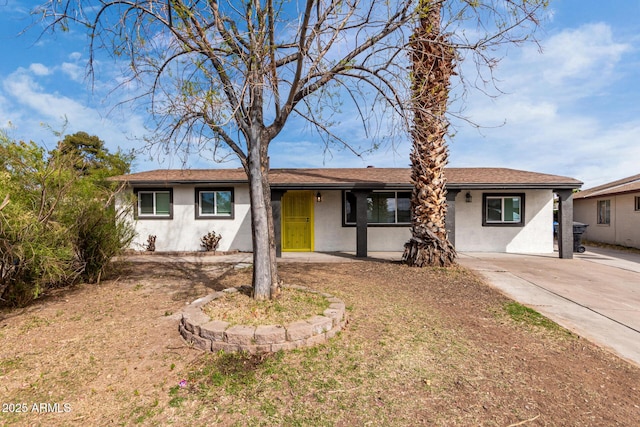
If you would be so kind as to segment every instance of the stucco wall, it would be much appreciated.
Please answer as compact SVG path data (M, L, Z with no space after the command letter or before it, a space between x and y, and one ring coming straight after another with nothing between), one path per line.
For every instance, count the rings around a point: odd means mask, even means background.
M223 235L218 250L223 251L235 250L251 251L251 232L248 185L234 186L234 219L195 219L194 193L195 185L181 185L173 188L173 220L140 219L134 222L137 234L131 249L143 250L149 235L157 235L156 251L201 251L200 238L212 230ZM525 195L525 227L482 227L482 191L471 191L473 203L465 203L465 191L461 191L456 197L456 248L460 251L508 252L517 253L553 253L552 217L553 205L551 190L528 190ZM322 191L322 202L314 202L314 250L321 252L344 251L356 252L356 227L342 227L342 191ZM379 227L369 226L368 231L368 251L402 251L404 244L410 237L410 227Z
M342 227L342 191L322 191L322 202L314 203L315 215L315 250L321 252L345 251L356 252L356 230L354 226ZM411 235L408 227L376 227L370 226L367 231L368 251L402 251L405 243Z
M458 251L479 252L536 253L552 253L554 249L553 242L553 199L551 190L525 190L525 227L503 226L482 226L483 194L500 194L523 193L523 191L487 191L471 190L472 202L468 204L465 200L466 191L461 191L456 197L456 238L455 245Z
M597 224L597 201L606 199L574 199L574 221L580 222L588 225L586 231L583 235L583 238L594 241L615 244L615 227L611 225ZM611 218L614 219L615 202L612 198L611 201Z
M482 191L471 191L472 203L465 203L466 191L461 191L456 198L456 248L460 251L502 252L521 253L552 253L554 249L553 238L553 195L551 190L527 190L525 194L525 227L482 227ZM315 251L356 251L356 227L342 227L342 191L322 191L323 201L315 204ZM410 237L410 227L368 227L368 251L402 251L405 243ZM493 191L486 194L522 193L522 191Z
M149 235L157 235L156 251L201 251L200 238L212 230L222 235L218 250L223 251L234 250L251 251L251 235L249 193L247 185L234 187L234 219L195 219L195 185L180 185L173 188L173 219L141 219L134 221L137 234L136 238L131 246L132 249L143 250Z
M616 206L615 217L615 238L616 244L631 247L640 248L640 211L635 211L635 197L640 196L640 192L633 194L628 194L617 196L615 202Z
M635 211L635 197L640 195L640 193L636 193L592 199L580 199L574 200L574 220L583 223L589 224L583 238L591 241L607 243L640 248L640 211ZM600 200L611 200L610 224L597 224L597 202Z

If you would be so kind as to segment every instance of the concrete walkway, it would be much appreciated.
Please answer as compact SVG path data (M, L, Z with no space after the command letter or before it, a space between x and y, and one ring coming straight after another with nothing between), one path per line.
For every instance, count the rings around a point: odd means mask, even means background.
M203 252L179 254L165 254L159 252L155 253L143 253L127 255L122 258L134 262L165 262L169 263L176 262L207 263L252 264L252 253L245 252L241 252L225 255L215 255ZM401 261L402 252L374 252L369 254L370 256L366 258L357 258L354 252L333 252L329 253L313 252L285 252L277 261L281 263L337 263L371 261Z
M486 278L488 282L515 300L532 308L579 335L613 351L622 357L640 366L640 255L625 252L588 247L584 254L575 254L572 260L558 259L557 254L541 255L526 255L487 253L462 253L459 257L459 264L477 271Z

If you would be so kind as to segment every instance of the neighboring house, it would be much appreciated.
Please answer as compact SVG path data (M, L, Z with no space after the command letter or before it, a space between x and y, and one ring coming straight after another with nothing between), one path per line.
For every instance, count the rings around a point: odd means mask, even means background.
M270 171L274 220L278 251L356 252L357 256L366 256L367 251L402 251L404 244L410 237L410 199L412 187L409 168L368 168L335 169L274 169ZM553 206L554 192L560 196L561 222L560 257L572 258L572 192L581 186L581 182L571 178L502 168L448 168L445 173L448 205L447 224L450 239L459 251L487 251L521 253L550 253L554 251L553 228ZM219 250L251 251L252 246L248 182L243 169L213 169L209 170L156 170L115 177L119 181L125 181L137 200L134 214L137 236L134 249L142 249L149 235L156 235L156 251L200 251L200 238L212 230L222 235Z
M631 247L640 248L640 174L639 174L579 192L574 195L574 220L589 225L583 237L590 241L607 243Z

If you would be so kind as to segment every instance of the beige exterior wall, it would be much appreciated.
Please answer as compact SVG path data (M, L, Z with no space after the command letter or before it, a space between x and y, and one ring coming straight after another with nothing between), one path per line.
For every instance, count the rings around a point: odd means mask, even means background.
M348 227L342 227L342 191L337 191L322 191L322 202L314 203L315 213L315 250L321 252L347 251L356 252L356 227L352 226ZM368 250L373 252L378 251L402 251L411 234L409 227L400 227L396 226L386 227L379 227L369 226L367 232Z
M131 249L144 250L148 235L157 235L156 251L201 251L200 238L212 230L222 235L219 247L220 251L238 250L251 251L251 229L248 185L237 185L234 189L234 219L195 219L194 185L180 185L173 188L173 220L142 219L134 221L137 234ZM473 203L465 203L466 190L458 193L456 200L456 248L460 251L506 252L517 253L553 253L553 234L552 230L553 202L551 190L529 190L525 192L525 227L482 227L482 191L471 191ZM328 191L322 191L322 202L314 202L314 250L320 252L346 251L356 252L356 227L342 227L342 191ZM368 229L368 250L372 252L381 251L402 251L405 243L410 237L410 227L370 227ZM505 193L509 191L484 191L488 194ZM511 191L511 193L523 193L523 191Z
M588 240L631 247L640 248L640 211L635 211L635 197L640 197L640 192L636 193L588 199L574 199L574 220L583 223L590 224L583 237ZM610 200L611 205L610 218L610 224L597 224L597 202L601 200Z
M525 227L498 227L482 226L482 191L471 191L472 203L466 203L465 199L466 191L461 191L456 197L456 248L460 251L504 252L519 253L552 253L554 249L553 238L553 195L551 190L529 190L525 192ZM342 227L342 191L322 191L323 201L315 204L315 251L356 251L356 227ZM405 243L411 236L410 227L368 227L368 251L402 251ZM523 191L483 191L488 194L523 193Z
M553 195L551 190L503 191L494 190L490 191L475 190L470 192L472 199L471 204L465 201L466 191L461 191L456 198L456 247L458 251L477 252L536 253L552 253L554 249L553 240ZM510 194L525 193L525 227L482 226L483 194Z
M222 235L218 250L223 251L235 250L250 251L252 246L251 239L251 233L249 195L248 185L234 186L234 219L195 219L195 185L180 185L173 188L173 219L141 219L134 221L137 235L130 248L143 251L149 235L157 235L156 251L160 252L169 251L201 251L200 238L212 230Z

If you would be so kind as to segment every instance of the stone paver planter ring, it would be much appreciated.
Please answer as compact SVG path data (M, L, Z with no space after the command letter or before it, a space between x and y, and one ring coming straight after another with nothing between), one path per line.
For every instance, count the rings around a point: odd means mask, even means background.
M239 292L235 287L220 291L194 301L183 312L179 327L179 332L184 339L195 347L203 350L216 352L222 350L229 352L245 351L252 354L274 352L312 346L321 344L333 337L343 328L346 322L345 306L344 302L330 294L320 293L330 304L323 314L312 317L285 325L262 325L258 326L236 325L231 325L227 322L212 319L202 311L202 307L211 301L222 296L226 293ZM289 286L289 288L315 293L319 293L301 286Z

